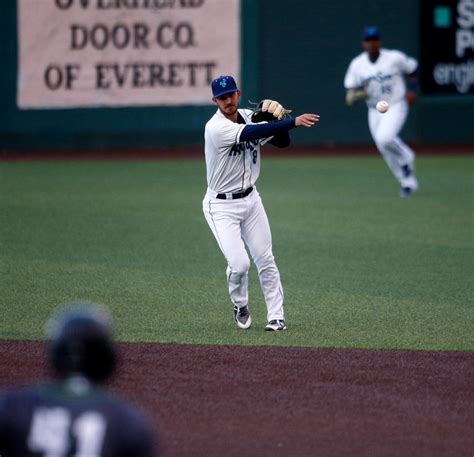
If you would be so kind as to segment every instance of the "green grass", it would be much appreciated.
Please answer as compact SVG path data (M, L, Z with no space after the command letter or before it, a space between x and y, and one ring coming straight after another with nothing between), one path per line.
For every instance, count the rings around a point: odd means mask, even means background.
M247 332L234 328L225 280L225 262L202 215L201 202L206 187L204 161L84 162L0 162L1 263L0 338L42 339L45 320L58 304L82 299L109 305L115 317L118 339L129 341L293 346L473 350L473 201L472 158L463 156L443 157L422 156L417 161L421 190L411 199L398 198L398 187L380 157L264 159L259 186L272 228L274 250L285 290L288 331L282 334L264 333L265 308L254 265L251 270L250 303L255 326Z

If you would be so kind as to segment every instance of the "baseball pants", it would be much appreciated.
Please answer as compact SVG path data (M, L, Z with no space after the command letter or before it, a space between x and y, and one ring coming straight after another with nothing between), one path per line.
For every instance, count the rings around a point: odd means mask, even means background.
M369 128L374 141L383 158L395 177L400 183L402 187L418 188L418 184L413 173L407 176L406 169L407 165L410 170L414 170L414 166L415 154L411 148L400 139L399 134L406 120L408 113L408 105L405 100L392 104L386 113L380 113L374 108L369 108L368 115Z
M212 197L212 192L208 191L203 201L203 210L205 217L228 264L226 272L229 293L232 303L240 308L248 304L248 274L250 267L250 260L245 245L246 245L257 268L261 287L267 307L267 320L284 319L284 313L283 304L284 298L279 271L276 265L272 251L272 243L271 232L267 216L258 192L256 187L248 196L240 199L230 200L221 200Z

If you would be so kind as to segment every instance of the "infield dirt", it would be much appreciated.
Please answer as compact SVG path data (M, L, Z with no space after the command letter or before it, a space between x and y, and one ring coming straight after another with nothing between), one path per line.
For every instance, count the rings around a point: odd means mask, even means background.
M235 346L209 346L119 343L121 366L110 387L150 413L159 431L164 455L184 457L257 457L412 456L421 457L472 456L474 452L474 415L472 407L474 403L474 352L447 352L327 349ZM37 382L48 377L43 342L0 340L0 388Z

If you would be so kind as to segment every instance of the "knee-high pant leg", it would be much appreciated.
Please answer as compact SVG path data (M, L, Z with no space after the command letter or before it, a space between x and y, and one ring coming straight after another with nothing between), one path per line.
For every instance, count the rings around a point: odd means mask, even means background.
M242 224L242 235L248 247L253 260L257 268L261 287L264 297L267 309L267 320L280 319L284 319L284 296L279 272L272 251L272 239L270 227L266 213L259 194L256 192L249 200L249 209L248 216Z
M272 251L272 241L270 228L267 216L256 188L247 198L236 200L216 200L206 196L203 202L203 210L205 217L228 264L226 271L229 293L232 302L239 307L248 305L248 273L250 266L250 261L244 243L244 239L250 252L258 271L260 283L267 308L267 320L284 319L283 303L284 297L278 269L276 265Z
M404 101L393 104L386 113L380 113L374 108L369 108L368 116L369 128L374 141L378 149L392 173L402 186L417 187L416 179L413 174L407 175L403 167L407 165L413 170L414 166L415 154L413 150L398 136L406 120L408 113L408 104Z
M250 260L244 245L241 232L241 222L245 216L246 210L244 202L241 200L230 201L213 199L206 196L203 202L203 212L210 228L227 262L226 274L229 294L233 304L239 307L246 306L248 302L248 273L250 266Z

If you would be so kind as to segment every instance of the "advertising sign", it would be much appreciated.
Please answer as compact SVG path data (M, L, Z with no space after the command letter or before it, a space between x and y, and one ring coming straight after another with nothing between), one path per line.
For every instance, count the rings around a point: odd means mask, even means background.
M211 103L209 85L212 79L222 74L233 74L238 80L240 68L240 0L18 0L18 64L17 103L20 108L58 108L147 105L198 105Z
M421 88L424 94L457 94L461 95L474 93L474 0L423 0L421 11L421 57L420 61L422 74L421 83Z

